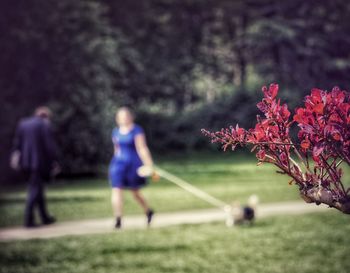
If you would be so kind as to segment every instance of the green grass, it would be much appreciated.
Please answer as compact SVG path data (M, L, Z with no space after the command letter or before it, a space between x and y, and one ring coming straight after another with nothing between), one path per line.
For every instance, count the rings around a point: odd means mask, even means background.
M330 211L324 213L295 216L283 216L261 219L252 227L246 226L227 228L221 223L197 225L187 225L158 229L113 232L108 234L59 238L55 239L22 241L0 243L0 272L13 273L51 272L100 273L105 272L134 273L192 272L249 273L272 273L276 272L293 273L349 273L350 263L349 255L350 247L350 217L335 211Z
M274 167L267 164L257 167L255 158L244 154L216 152L212 154L196 154L166 157L157 160L159 166L175 174L214 196L229 203L238 200L243 203L252 194L257 194L262 203L292 200L299 200L296 186L290 186L288 177L276 173ZM49 206L49 210L61 221L65 220L108 217L112 215L110 204L110 189L107 179L96 179L94 180L57 181L49 186L47 193ZM208 208L210 205L165 180L161 180L146 187L143 192L153 208L159 212ZM2 190L3 194L0 197L0 226L18 225L22 223L23 213L26 193L24 188ZM128 192L125 192L125 214L131 214L142 213Z

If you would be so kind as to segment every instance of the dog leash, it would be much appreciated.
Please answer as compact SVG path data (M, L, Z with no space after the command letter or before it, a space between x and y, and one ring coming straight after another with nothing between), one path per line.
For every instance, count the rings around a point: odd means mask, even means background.
M167 180L171 182L188 192L191 193L197 197L216 207L225 212L226 216L226 225L229 226L233 226L234 224L234 219L232 213L232 207L226 203L221 200L220 200L204 191L194 186L181 178L174 175L165 170L155 166L154 169L155 173Z

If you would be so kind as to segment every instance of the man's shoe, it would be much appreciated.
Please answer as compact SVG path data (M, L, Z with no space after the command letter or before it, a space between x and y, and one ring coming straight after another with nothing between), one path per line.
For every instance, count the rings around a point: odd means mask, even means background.
M36 228L40 226L34 223L30 223L28 224L23 225L26 227L24 228Z
M43 221L44 226L45 225L49 225L52 224L56 222L56 219L53 217L49 217Z

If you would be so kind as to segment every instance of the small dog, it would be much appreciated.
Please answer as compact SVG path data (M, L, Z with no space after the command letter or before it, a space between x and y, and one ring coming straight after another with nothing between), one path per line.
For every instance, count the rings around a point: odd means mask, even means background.
M256 216L257 204L258 206L259 201L258 197L255 195L251 195L248 199L247 205L241 206L239 202L234 202L228 212L230 216L227 220L226 224L229 226L233 226L239 224L243 224L247 223L252 225L254 221Z

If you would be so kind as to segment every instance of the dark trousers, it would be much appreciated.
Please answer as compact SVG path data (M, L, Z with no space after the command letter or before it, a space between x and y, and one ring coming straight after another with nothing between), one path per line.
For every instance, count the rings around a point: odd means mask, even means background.
M45 223L49 218L46 206L46 200L44 190L45 192L45 181L41 174L37 171L30 171L28 174L29 178L28 179L28 191L25 212L25 226L34 225L34 209L37 208L42 222Z

